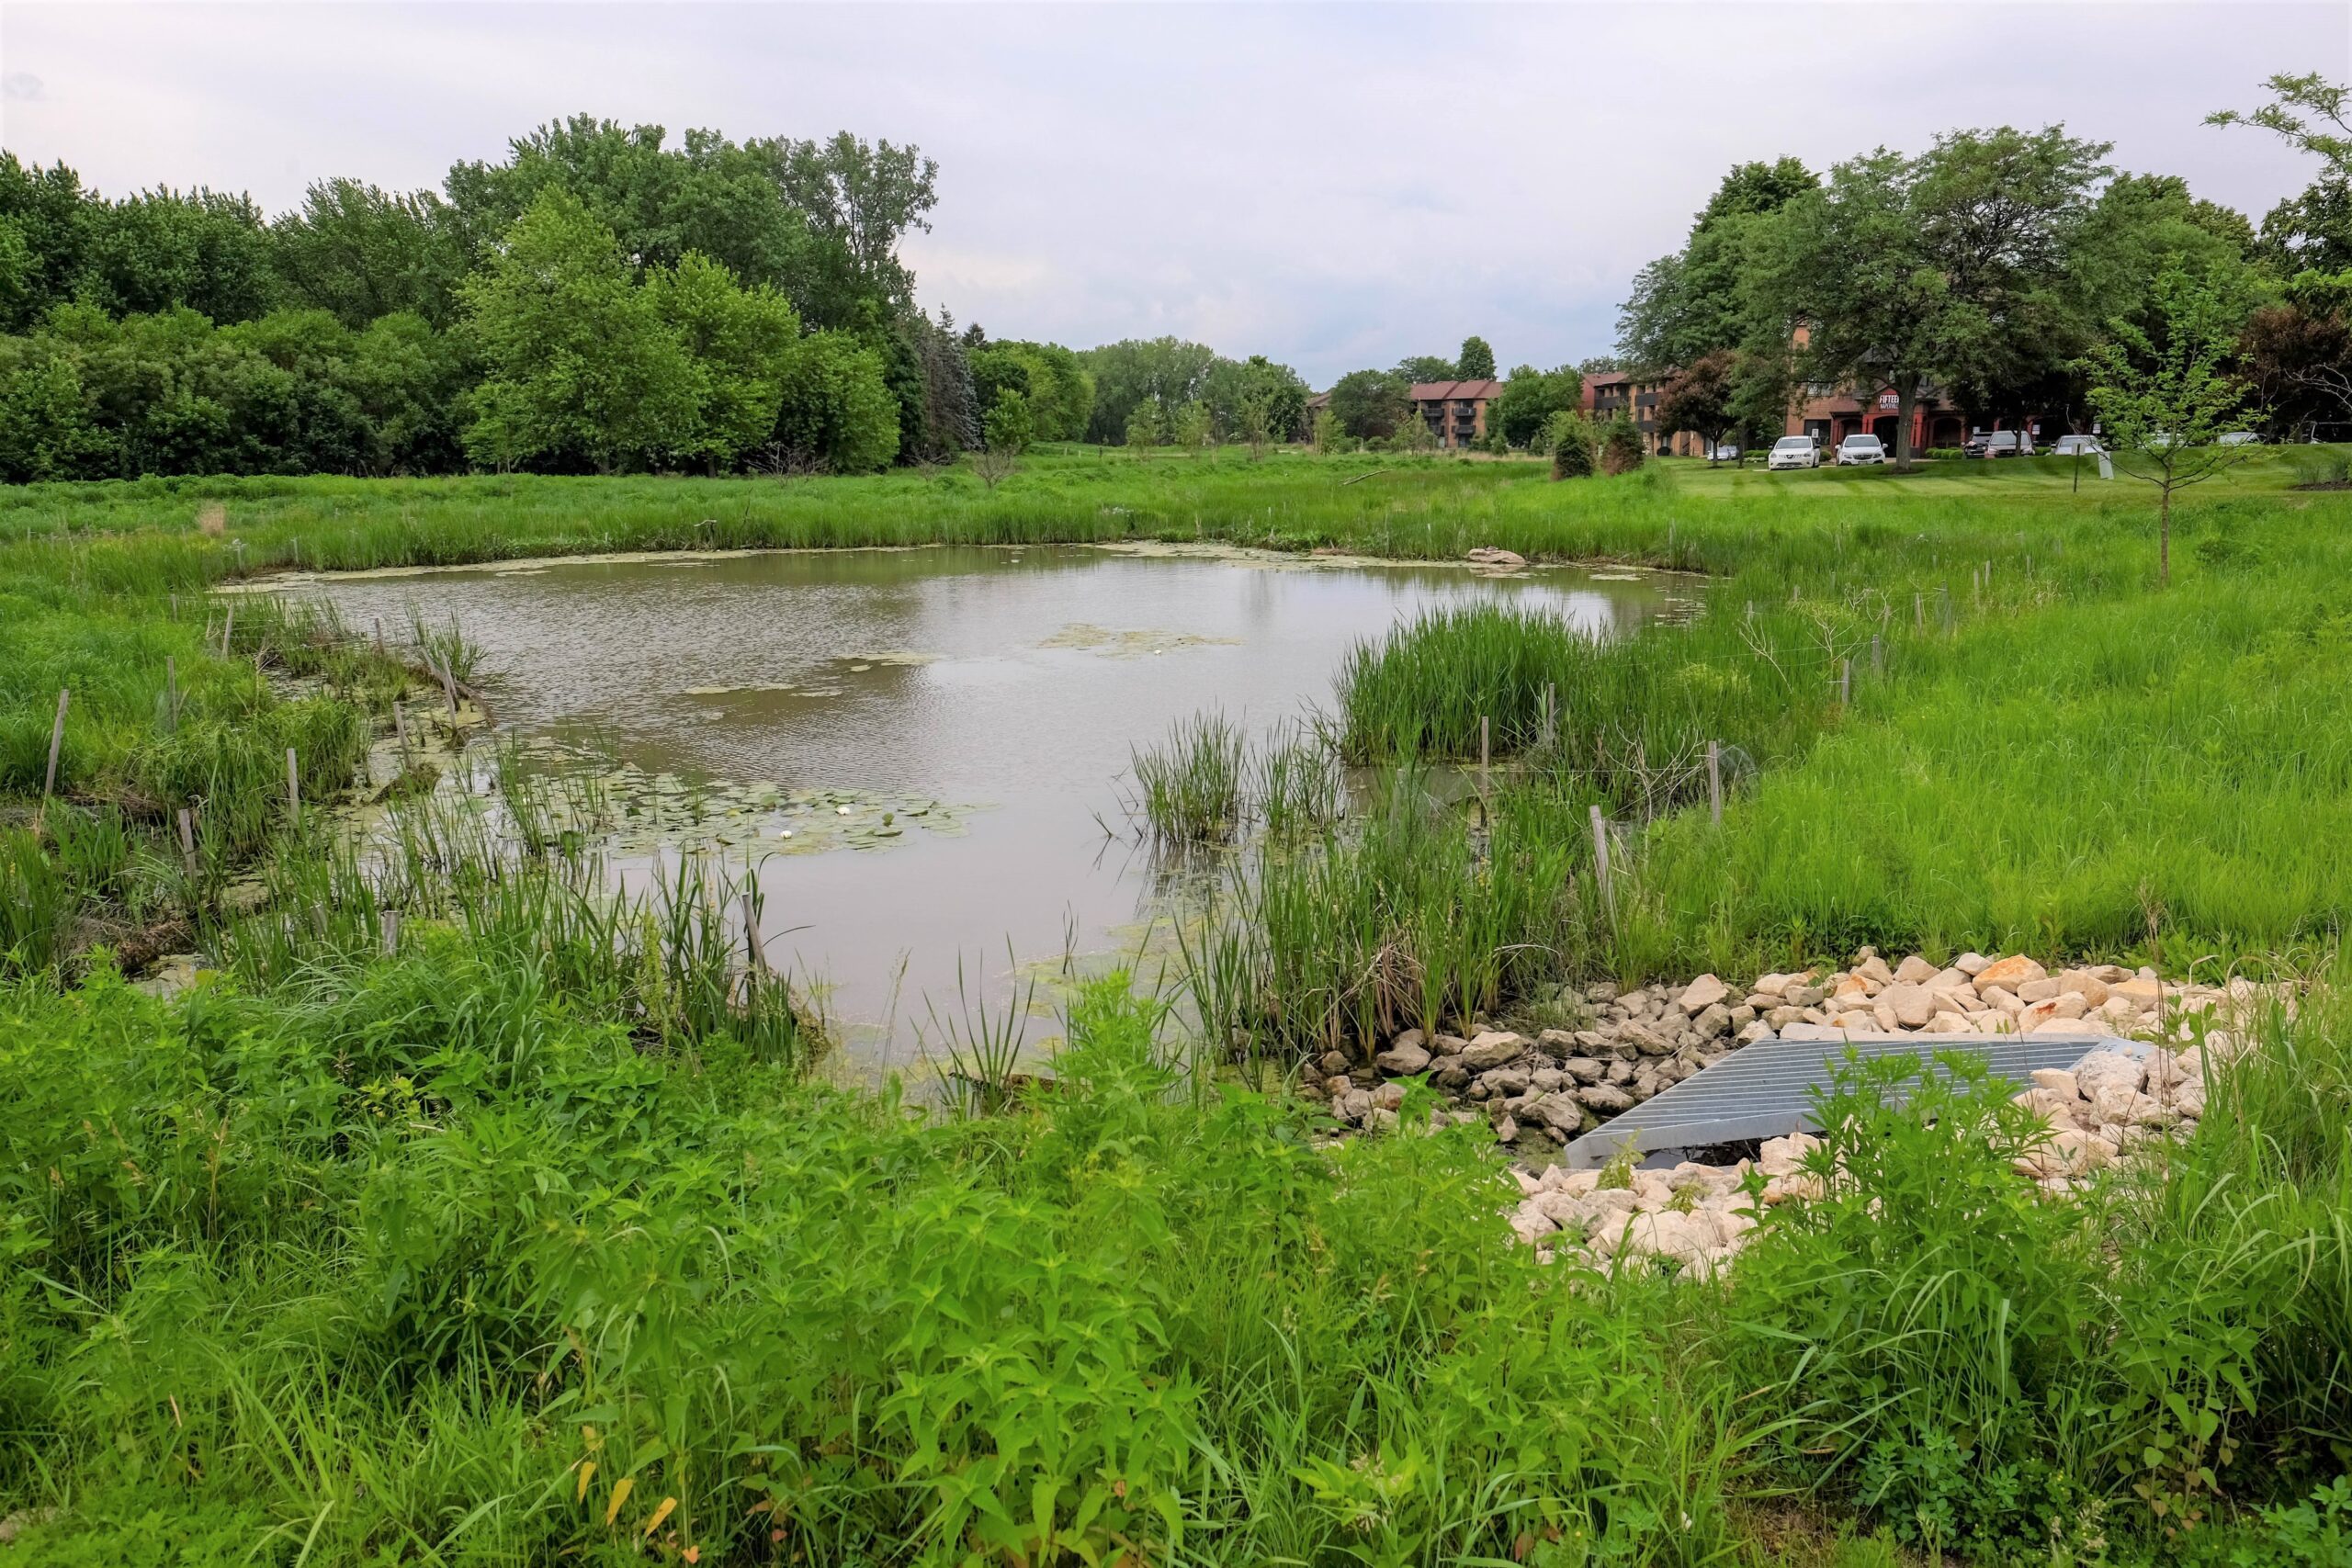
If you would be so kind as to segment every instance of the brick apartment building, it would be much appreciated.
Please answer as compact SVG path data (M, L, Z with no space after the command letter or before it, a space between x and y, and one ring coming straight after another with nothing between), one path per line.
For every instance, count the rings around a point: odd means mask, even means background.
M1645 449L1655 456L1705 457L1705 445L1697 434L1687 431L1660 435L1657 411L1665 390L1665 378L1641 381L1622 371L1584 376L1581 406L1584 412L1597 423L1623 417L1629 418L1642 436Z
M1464 448L1486 434L1487 406L1500 392L1503 383L1496 378L1413 383L1408 393L1417 413L1424 422L1442 449Z

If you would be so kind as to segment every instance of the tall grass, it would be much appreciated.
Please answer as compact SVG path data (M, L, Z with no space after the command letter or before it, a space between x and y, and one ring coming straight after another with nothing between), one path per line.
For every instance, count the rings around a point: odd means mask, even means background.
M1228 840L1243 824L1248 750L1240 730L1220 714L1204 714L1177 722L1162 745L1133 750L1131 768L1138 791L1138 807L1153 836L1163 843L1176 845Z
M399 956L255 997L226 989L172 1011L102 976L73 1005L40 987L0 989L0 1048L19 1104L0 1133L14 1245L40 1258L0 1282L9 1339L0 1495L30 1503L71 1488L71 1506L18 1543L42 1562L121 1561L157 1536L213 1556L620 1562L645 1551L718 1562L962 1560L1460 1562L1511 1559L1531 1538L1577 1559L1695 1563L1724 1556L1742 1448L1717 1388L1646 1326L1673 1315L1662 1284L1601 1286L1538 1267L1487 1209L1493 1175L1468 1136L1397 1139L1321 1155L1262 1100L1181 1095L1150 1008L1107 981L1074 998L1057 1090L979 1121L914 1120L739 1057L652 1055L534 980L517 952L431 925Z
M2299 1524L2276 1513L2253 1529L2263 1543L2227 1547L2233 1500L2297 1499L2352 1464L2352 1238L2346 1232L2352 1147L2343 1114L2352 1057L2337 972L2299 1018L2274 1014L2256 1028L2257 1049L2230 1065L2211 1057L2209 1112L2194 1138L2064 1203L2041 1201L2008 1167L2038 1134L2002 1084L1960 1057L1953 1078L1925 1077L1899 1111L1888 1097L1913 1066L1882 1064L1843 1077L1817 1112L1830 1132L1811 1162L1828 1199L1770 1211L1760 1243L1745 1254L1723 1321L1736 1376L1762 1387L1785 1421L1774 1439L1778 1466L1813 1488L1874 1511L1907 1540L1978 1558L2091 1559L2117 1534L2150 1539L2163 1557L2221 1562L2326 1562L2289 1550Z

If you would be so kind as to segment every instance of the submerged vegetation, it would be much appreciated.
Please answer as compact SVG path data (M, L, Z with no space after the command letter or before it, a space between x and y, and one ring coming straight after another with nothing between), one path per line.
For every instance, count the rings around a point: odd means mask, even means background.
M2035 461L1781 479L1668 464L1564 488L1534 464L1234 455L1156 462L1046 451L991 490L960 470L855 480L225 480L25 489L0 495L0 1510L41 1562L1767 1562L1772 1509L1860 1521L1815 1556L1851 1565L1950 1548L1976 1562L2324 1562L2346 1527L2352 1303L2352 1040L2330 959L2346 907L2352 766L2341 583L2352 504L2259 457L2177 507L2174 585L2160 592L2145 507ZM1264 738L1213 717L1138 755L1139 798L1171 842L1239 841L1213 919L1184 932L1198 1050L1172 1008L1113 980L1062 989L1059 1020L978 1003L952 1030L970 1093L927 1110L812 1080L809 1021L745 947L761 912L718 864L687 860L627 904L605 897L594 854L501 773L482 815L400 807L363 861L288 797L328 803L404 722L447 732L437 674L470 655L442 626L345 632L215 588L259 573L618 550L922 542L1265 546L1452 558L1474 547L1690 570L1691 612L1642 636L1590 641L1545 618L1468 611L1396 628L1342 671L1324 726ZM1860 1079L1827 1109L1857 1186L1774 1214L1724 1280L1579 1274L1514 1245L1477 1128L1318 1146L1298 1109L1222 1079L1228 1054L1277 1063L1510 1008L1551 980L1797 964L1863 942L2205 963L2227 953L2323 983L2216 1087L2195 1139L2060 1206L2010 1182L2007 1094L1968 1079L1902 1113ZM193 946L220 968L167 1001L120 977ZM1062 1038L1046 1084L1011 1070L1023 1032ZM41 805L59 689L72 693L54 795Z

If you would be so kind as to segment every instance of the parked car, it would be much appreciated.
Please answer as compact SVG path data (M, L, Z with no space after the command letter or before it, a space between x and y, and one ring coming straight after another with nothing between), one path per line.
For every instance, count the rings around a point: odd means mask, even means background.
M2058 457L2093 457L2100 455L2103 450L2097 436L2084 434L2069 434L2059 437L2051 449L2052 455Z
M1885 463L1887 455L1880 437L1871 434L1857 433L1849 435L1840 443L1836 451L1836 463L1839 466L1858 466Z
M2013 430L2004 430L1986 433L1980 432L1971 436L1962 447L1962 457L1973 458L1997 458L2035 455L2030 434Z
M1718 461L1737 461L1742 456L1742 449L1736 443L1721 443L1714 448L1713 458Z
M2257 433L2249 431L2236 431L2222 434L2217 438L2216 445L2222 446L2233 446L2261 444L2264 438Z
M1820 449L1817 440L1810 435L1786 435L1776 441L1769 455L1768 468L1774 470L1788 468L1817 468L1820 461Z

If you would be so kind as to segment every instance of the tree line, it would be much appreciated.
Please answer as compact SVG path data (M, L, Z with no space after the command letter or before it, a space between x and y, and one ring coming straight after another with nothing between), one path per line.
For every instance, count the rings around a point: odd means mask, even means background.
M438 190L389 191L349 178L314 183L299 209L272 218L244 195L161 188L108 199L62 163L43 168L0 151L0 479L13 481L195 473L421 474L480 469L865 472L891 464L945 460L996 441L1126 439L1138 415L1163 440L1200 426L1227 440L1298 435L1306 390L1295 373L1258 356L1239 363L1170 339L1076 352L1057 344L999 339L918 309L901 241L930 225L938 166L916 148L854 138L735 140L697 129L673 145L662 128L576 116L512 141L503 159L456 164Z
M1898 462L1909 461L1914 409L1928 396L1977 425L2041 415L2080 431L2098 417L2098 387L2114 382L2116 347L2145 344L2143 363L2160 357L2175 317L2231 325L2225 364L2278 435L2308 434L2352 421L2352 164L2347 166L2345 90L2316 75L2276 75L2267 85L2271 99L2251 114L2215 113L2209 124L2256 126L2284 136L2322 161L2314 184L2255 223L2165 175L2120 173L2107 161L2111 144L2073 137L2062 128L1951 131L1917 156L1879 149L1817 175L1794 159L1736 165L1695 219L1681 248L1642 269L1620 317L1620 356L1641 375L1666 382L1660 423L1716 441L1735 433L1769 440L1809 389L1892 390L1897 400Z

